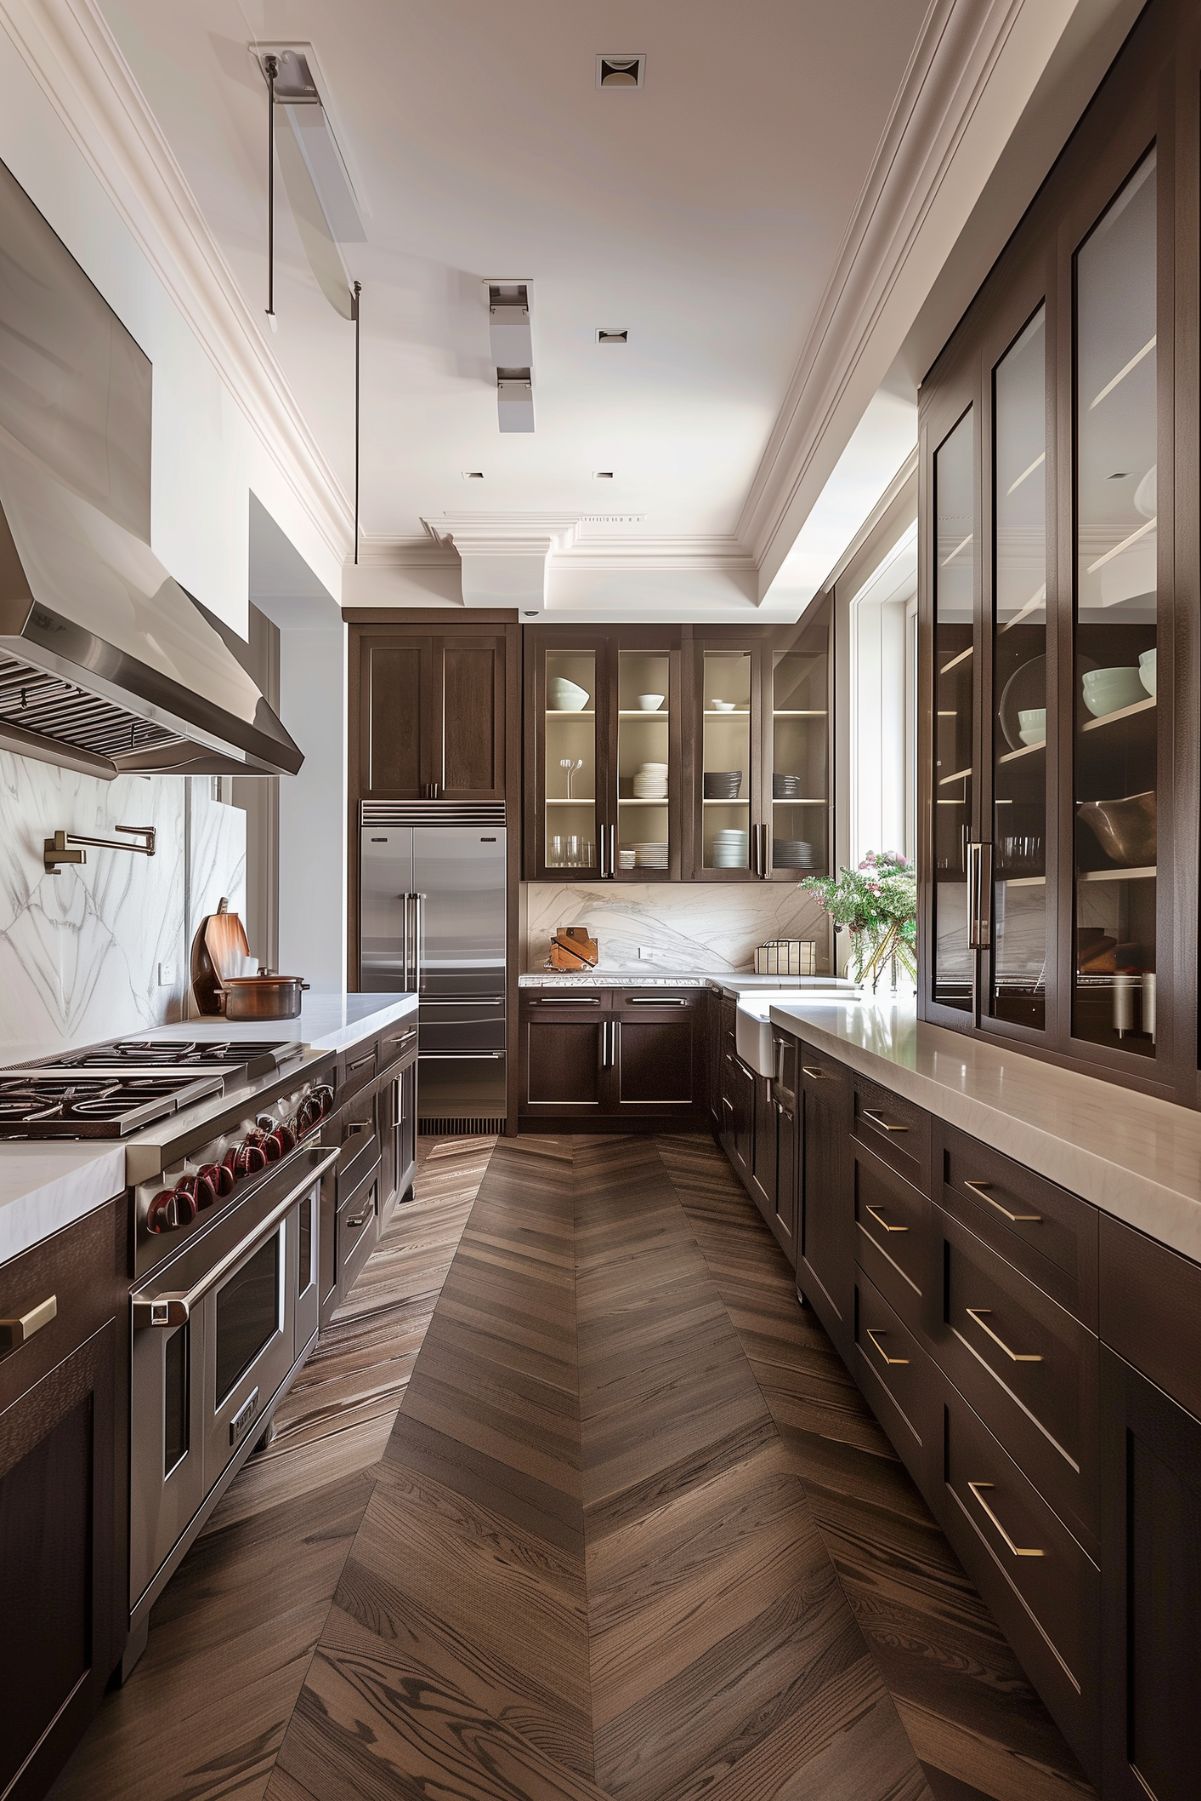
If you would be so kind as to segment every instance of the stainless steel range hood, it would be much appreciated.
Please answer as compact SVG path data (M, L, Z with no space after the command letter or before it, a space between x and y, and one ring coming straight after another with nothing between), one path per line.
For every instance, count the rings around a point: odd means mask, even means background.
M297 772L303 757L241 661L241 640L170 577L145 540L91 503L8 433L0 429L0 746L109 779L119 774L276 774Z

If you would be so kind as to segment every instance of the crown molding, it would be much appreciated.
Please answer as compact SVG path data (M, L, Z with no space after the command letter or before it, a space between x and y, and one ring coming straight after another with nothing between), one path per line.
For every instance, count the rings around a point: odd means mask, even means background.
M757 566L778 565L790 546L781 542L804 484L815 471L823 441L839 405L855 377L888 300L905 275L918 238L1023 8L1039 0L932 0L826 288L738 522L737 537L751 548Z
M351 501L324 457L202 213L189 184L95 0L0 0L0 23L77 148L205 352L230 395L334 559L343 561L352 542L353 512Z

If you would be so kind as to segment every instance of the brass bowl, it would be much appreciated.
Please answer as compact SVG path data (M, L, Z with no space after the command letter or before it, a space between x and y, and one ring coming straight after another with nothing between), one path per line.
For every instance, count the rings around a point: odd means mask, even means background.
M1114 864L1131 868L1155 865L1157 854L1157 808L1155 791L1149 790L1139 794L1119 799L1082 803L1078 809L1078 817L1086 825L1105 854Z

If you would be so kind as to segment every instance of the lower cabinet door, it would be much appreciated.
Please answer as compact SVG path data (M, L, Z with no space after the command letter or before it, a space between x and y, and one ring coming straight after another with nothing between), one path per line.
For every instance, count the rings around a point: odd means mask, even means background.
M856 1273L854 1332L855 1340L854 1378L927 1501L935 1494L939 1473L939 1441L942 1425L942 1384L936 1364L925 1354L918 1340L861 1268Z
M777 1143L777 1120L770 1079L757 1076L754 1080L754 1110L755 1124L751 1170L751 1193L766 1224L774 1230L776 1193Z
M1102 1350L1102 1469L1103 1667L1102 1792L1108 1801L1193 1801L1201 1781L1201 1662L1196 1647L1201 1609L1201 1423L1113 1353Z
M399 1114L397 1122L397 1156L399 1192L402 1198L411 1195L416 1172L416 1152L418 1105L417 1083L418 1065L415 1059L401 1071L399 1077Z
M752 1185L754 1165L756 1120L756 1089L754 1075L736 1058L731 1058L730 1082L733 1101L733 1162L748 1188Z
M521 1111L532 1116L583 1116L602 1113L605 1097L605 1072L606 1021L598 1017L564 1018L525 1015L522 1025L522 1071L523 1081Z
M613 1104L619 1113L655 1115L692 1111L696 1089L693 1009L684 1008L657 1016L653 1009L610 1021Z
M775 1178L772 1216L769 1223L791 1266L795 1269L798 1192L797 1169L797 1123L794 1109L775 1098L773 1102L773 1115L775 1150Z
M0 1672L0 1793L9 1801L43 1796L93 1713L123 1647L125 1580L115 1550L115 1394L118 1366L118 1323L110 1321L0 1414Z
M800 1054L800 1102L803 1112L801 1135L803 1165L797 1253L797 1284L849 1365L852 1353L853 1209L848 1168L849 1103L850 1093L847 1074L835 1063L816 1057L804 1046Z

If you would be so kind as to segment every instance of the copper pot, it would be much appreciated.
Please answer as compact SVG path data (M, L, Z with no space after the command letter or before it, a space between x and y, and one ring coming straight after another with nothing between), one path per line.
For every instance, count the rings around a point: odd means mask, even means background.
M293 1018L300 1014L302 1003L301 997L310 985L297 977L287 977L269 973L261 973L256 975L226 978L222 984L225 1017L231 1021L248 1021Z

